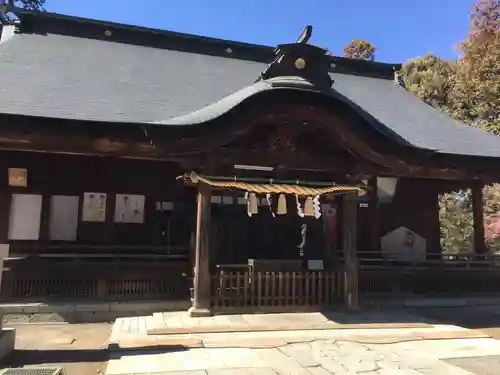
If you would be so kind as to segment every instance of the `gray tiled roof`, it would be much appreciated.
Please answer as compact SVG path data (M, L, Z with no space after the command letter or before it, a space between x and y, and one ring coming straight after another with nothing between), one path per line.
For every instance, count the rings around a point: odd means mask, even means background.
M500 137L479 129L471 127L452 118L436 110L420 100L393 81L373 78L334 74L335 83L333 88L362 109L364 113L372 123L381 126L385 126L415 147L434 150L441 153L476 156L485 156L500 157Z
M246 90L239 98L255 94L256 88L248 88L267 64L250 61L154 48L79 37L50 34L28 34L20 33L0 44L0 113L17 114L59 118L116 122L161 123L168 125L171 119L196 111L240 90ZM394 132L413 146L449 154L500 157L500 138L462 124L431 108L400 87L392 80L333 73L335 94L353 106L375 126Z
M7 113L73 119L121 122L150 122L183 115L212 103L252 83L267 65L254 62L174 51L68 36L54 35L18 34L0 45L0 112Z

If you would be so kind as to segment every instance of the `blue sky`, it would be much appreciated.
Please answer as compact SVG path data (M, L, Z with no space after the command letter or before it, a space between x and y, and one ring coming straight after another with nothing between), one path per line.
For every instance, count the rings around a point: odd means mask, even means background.
M377 60L387 62L401 62L409 58L432 52L446 59L457 58L456 43L466 37L469 22L468 15L473 0L359 0L355 1L327 0L190 0L179 1L169 0L46 0L46 10L53 12L182 32L259 44L273 45L294 41L307 23L314 26L311 43L326 47L337 55L341 55L343 46L353 39L367 39L377 47Z

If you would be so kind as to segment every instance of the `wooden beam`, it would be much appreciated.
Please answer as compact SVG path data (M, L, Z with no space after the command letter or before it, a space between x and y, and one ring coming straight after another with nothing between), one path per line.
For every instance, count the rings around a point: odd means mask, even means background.
M41 214L40 223L39 242L46 244L50 242L50 211L51 199L52 195L48 193L42 194L42 199Z
M380 241L379 222L378 207L379 203L378 199L377 182L377 177L371 177L368 181L368 188L367 193L369 200L368 206L369 214L369 234L370 232L369 245L371 250L376 250L380 249Z
M343 196L343 207L342 211L343 215L342 219L343 231L343 250L345 263L344 266L344 292L346 306L350 309L356 309L359 307L358 288L358 272L357 249L357 223L358 197L356 193L351 193Z
M437 179L453 181L460 181L469 180L469 176L464 172L453 169L443 169L428 167L414 167L406 169L399 168L395 170L367 162L353 165L346 165L344 160L339 160L332 158L299 155L295 154L291 155L284 153L243 150L235 153L223 153L225 162L237 162L241 164L266 165L272 164L289 170L319 172L344 172L352 174L376 174L382 176L407 177ZM183 155L163 153L143 142L132 143L128 145L120 141L101 140L103 142L91 142L84 144L81 140L76 144L71 143L71 139L66 139L66 144L50 144L46 142L41 142L37 139L24 140L27 142L16 142L0 137L0 150L9 151L17 151L89 156L114 157L131 159L175 162L192 165L192 168L202 167L215 158L206 159L207 153L203 152L191 153ZM479 175L492 181L500 180L500 173L498 176L488 175ZM210 150L210 154L214 151L217 155L217 150ZM202 164L194 164L197 160ZM104 144L110 147L103 147Z
M0 245L7 244L9 243L9 225L11 206L12 194L9 188L6 188L7 184L5 181L5 185L0 192ZM1 171L6 175L8 171ZM4 179L0 179L1 182Z
M472 194L473 223L474 233L474 249L476 254L483 254L487 252L485 241L484 222L484 208L483 195L482 190L484 186L480 181L474 182L471 190Z
M195 249L194 284L194 294L192 307L188 311L189 316L194 317L203 317L212 315L211 310L211 287L210 262L210 239L211 199L211 192L209 186L204 185L200 185L197 198L196 238Z
M320 106L294 105L289 103L283 106L271 105L246 114L244 121L234 121L213 131L191 134L181 137L176 137L161 127L150 126L151 134L127 127L122 131L116 129L108 130L114 134L97 134L94 129L93 135L85 131L85 126L74 128L60 124L56 127L27 121L11 124L0 129L0 149L7 150L28 151L97 156L112 156L141 159L178 161L196 154L206 156L219 151L222 147L247 136L256 124L273 123L286 124L291 121L308 122L325 128L332 137L332 142L338 142L352 154L360 159L360 165L352 166L354 172L402 177L432 178L450 180L468 180L474 176L489 181L500 180L500 173L497 168L464 169L459 165L449 166L447 162L438 163L437 159L428 153L418 150L405 148L402 152L400 146L394 145L388 148L376 141L376 137L352 126L350 120ZM341 168L346 162L334 165L328 156L312 156L299 162L295 156L285 159L287 168L301 169L314 168L327 171ZM269 151L259 150L261 157ZM240 150L243 154L249 150Z
M105 244L110 245L114 243L115 215L117 186L116 181L116 158L108 157L104 162L101 170L104 188L106 195L105 216L105 220L103 228L104 230L104 236L103 240Z

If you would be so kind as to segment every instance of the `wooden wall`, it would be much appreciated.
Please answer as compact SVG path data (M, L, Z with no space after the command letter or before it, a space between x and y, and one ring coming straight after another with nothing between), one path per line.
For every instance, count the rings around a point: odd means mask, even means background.
M381 203L379 207L379 231L381 237L395 229L403 226L415 232L427 240L427 254L433 254L440 253L440 227L439 216L438 193L439 181L427 179L420 179L400 178L398 183L395 194L391 203Z
M195 206L195 190L184 185L175 178L185 172L173 163L140 160L2 151L0 155L0 243L7 242L10 205L12 193L43 195L40 237L36 244L53 244L49 237L50 199L52 195L75 195L80 197L80 208L83 202L82 196L86 192L107 193L106 221L102 223L83 222L79 213L78 231L76 243L89 245L166 246L165 241L159 241L154 232L158 222L157 201L175 202L175 220L171 220L169 229L170 233L190 232L194 228ZM440 239L437 194L439 184L436 180L413 179L400 179L392 203L380 203L377 216L379 237L397 228L405 226L427 239L429 253L440 252ZM236 204L232 206L213 205L215 231L213 239L219 238L219 258L232 263L240 262L256 251L249 250L245 235L248 225L244 207ZM136 194L146 196L144 224L114 223L115 194ZM358 242L360 249L366 250L373 248L369 239L372 225L369 207L371 202L364 200L365 204L361 204L358 219ZM7 168L28 168L28 188L8 188ZM189 247L189 233L172 238L168 245ZM33 241L11 241L13 251L27 249Z
M78 221L77 240L73 243L93 245L159 245L158 236L153 235L158 221L157 202L174 202L174 210L171 215L176 215L176 220L171 220L170 224L178 227L168 228L173 232L179 232L179 224L187 228L194 226L195 192L176 180L177 176L185 172L179 169L177 165L171 163L140 160L34 153L1 151L0 156L0 236L2 241L7 240L11 195L16 194L38 194L43 195L40 234L38 244L51 244L49 233L50 205L51 196L56 195L78 196L80 201L80 209ZM114 214L116 194L136 194L145 196L144 223L114 223ZM83 204L83 195L87 192L107 194L105 222L83 222L81 208ZM8 168L28 168L28 186L24 188L13 188L8 186ZM11 252L28 248L34 241L11 241ZM188 239L181 244L187 247L190 243Z

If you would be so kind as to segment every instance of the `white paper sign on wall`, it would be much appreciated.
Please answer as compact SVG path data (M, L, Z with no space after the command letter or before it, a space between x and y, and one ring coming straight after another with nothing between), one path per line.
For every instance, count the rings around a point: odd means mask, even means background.
M9 239L14 240L39 240L41 219L42 199L42 195L28 194L13 194L11 202L9 224Z
M386 258L407 261L422 261L426 259L426 239L415 232L405 227L400 227L384 235L381 240L382 252Z
M71 196L55 195L51 197L50 212L50 239L60 241L76 241L77 237L78 220L79 196Z
M117 223L144 223L144 218L145 196L141 195L117 194L116 197L115 212L114 221Z
M106 214L106 201L107 197L106 193L84 193L84 200L82 210L82 221L87 222L105 222Z

